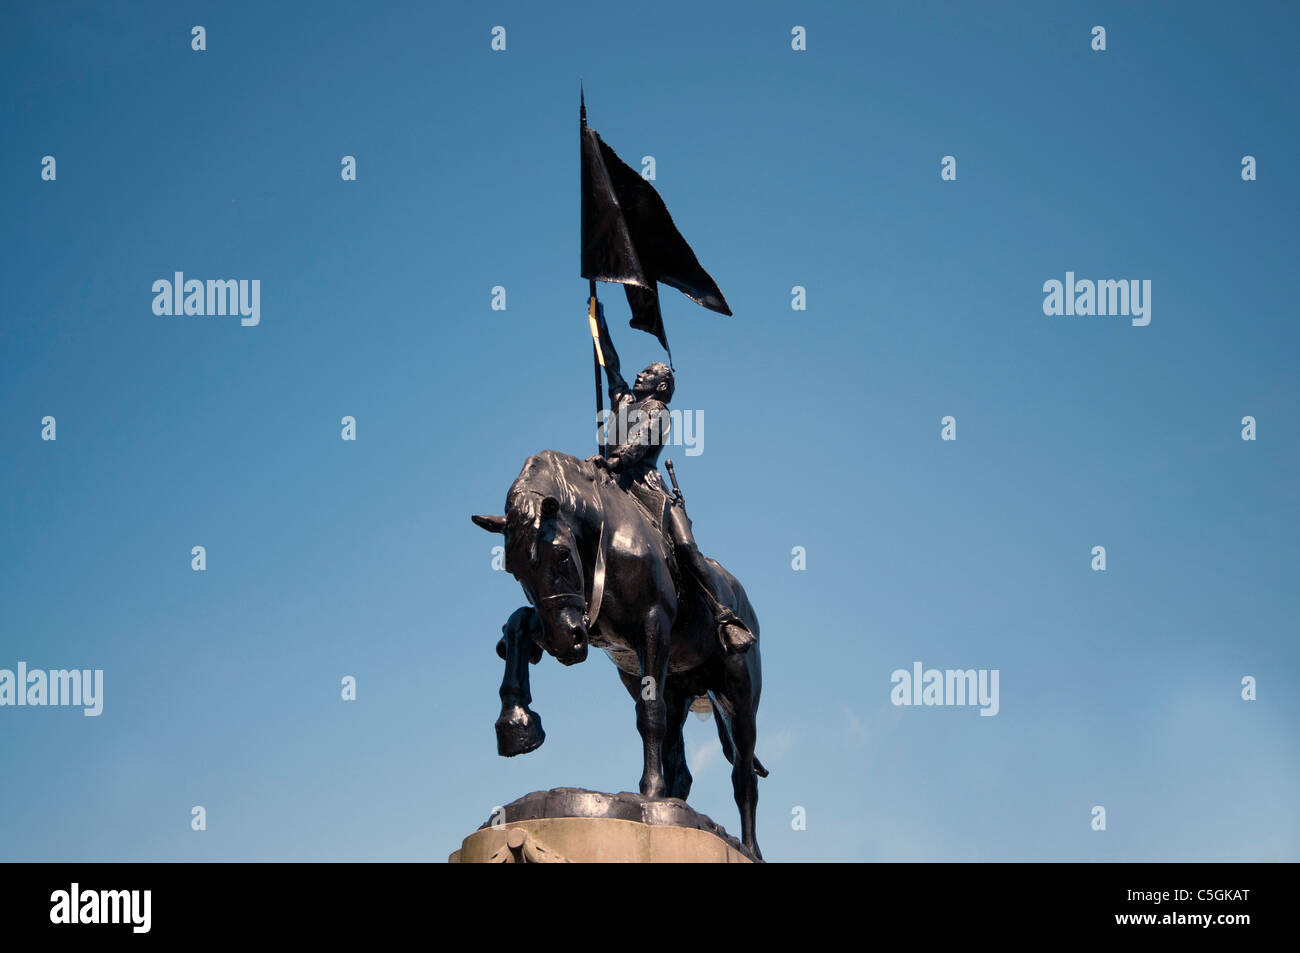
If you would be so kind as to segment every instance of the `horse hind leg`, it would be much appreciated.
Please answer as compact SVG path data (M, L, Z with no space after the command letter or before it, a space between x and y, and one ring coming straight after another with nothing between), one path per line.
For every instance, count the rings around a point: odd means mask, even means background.
M732 781L734 798L741 816L741 842L761 860L762 855L756 840L756 811L758 796L758 771L761 767L754 757L756 741L756 706L752 703L749 674L743 656L732 656L727 659L726 693L731 704L730 730L733 759Z
M753 717L747 714L737 715L734 731L736 738L736 758L732 770L733 793L741 818L741 842L761 859L761 854L756 839L756 809L758 797L758 776L756 772L754 754L755 734Z

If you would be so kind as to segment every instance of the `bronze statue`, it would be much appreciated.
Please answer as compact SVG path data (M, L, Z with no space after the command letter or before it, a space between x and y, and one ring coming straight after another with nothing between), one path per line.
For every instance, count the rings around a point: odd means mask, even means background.
M705 695L711 701L724 754L732 765L733 792L741 815L741 843L761 858L755 837L757 778L767 773L754 755L761 676L758 621L742 585L715 560L700 558L710 591L742 623L753 642L746 652L728 652L718 637L715 615L702 586L679 587L680 573L669 537L644 506L603 466L548 449L529 458L508 492L504 516L473 516L476 525L504 536L505 566L519 581L534 608L522 607L511 616L497 650L508 663L501 693L503 708L497 727L499 752L507 757L533 750L544 741L539 718L528 709L527 663L541 657L537 645L567 666L586 660L589 644L606 650L633 699L645 757L639 793L651 797L688 798L692 780L686 761L682 727L694 700Z
M548 449L529 458L508 492L504 516L473 516L475 524L504 536L505 566L519 581L531 604L512 613L497 648L507 666L501 689L502 712L496 726L499 754L513 756L534 750L545 741L539 716L529 708L528 664L539 661L543 649L567 666L584 661L590 644L606 650L634 701L644 760L639 793L649 799L687 798L692 782L685 755L682 726L693 705L706 696L713 709L724 754L732 766L733 791L741 816L741 844L761 860L755 837L757 778L767 773L754 755L761 676L758 620L741 584L719 564L699 553L673 472L674 494L667 493L656 465L671 426L667 406L675 391L671 366L654 362L627 387L596 294L597 280L623 284L635 328L651 333L668 349L658 294L660 282L677 289L708 310L731 315L724 296L681 235L654 187L623 162L586 122L585 101L580 97L581 223L581 275L589 281L588 318L592 335L598 415L602 410L600 368L604 366L614 417L616 439L602 441L599 455L583 460Z

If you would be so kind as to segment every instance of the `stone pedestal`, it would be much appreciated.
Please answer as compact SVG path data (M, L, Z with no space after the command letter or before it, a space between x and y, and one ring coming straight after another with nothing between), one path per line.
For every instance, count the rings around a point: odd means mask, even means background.
M491 819L472 835L448 858L451 863L631 862L636 863L754 863L752 855L722 828L678 798L654 800L632 793L609 794L574 788L561 788L528 794L504 807L504 816L498 815L496 827Z

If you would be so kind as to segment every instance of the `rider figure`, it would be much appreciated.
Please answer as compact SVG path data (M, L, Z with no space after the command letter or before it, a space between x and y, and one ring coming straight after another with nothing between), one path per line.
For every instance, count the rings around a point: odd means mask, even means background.
M590 457L588 461L611 472L621 487L641 501L650 512L660 517L678 556L697 584L711 612L725 652L744 653L755 643L755 637L733 611L721 603L714 587L713 576L695 542L683 502L668 492L657 468L658 457L667 440L671 425L667 405L674 393L673 371L661 362L652 363L641 372L630 389L620 372L619 359L602 319L600 326L600 346L608 381L612 413L608 423L612 442L605 444L605 456Z

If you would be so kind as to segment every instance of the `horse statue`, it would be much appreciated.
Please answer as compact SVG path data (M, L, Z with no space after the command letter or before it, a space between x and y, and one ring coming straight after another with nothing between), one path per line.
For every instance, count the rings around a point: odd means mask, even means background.
M695 585L684 586L671 546L655 519L604 468L550 449L529 457L508 492L504 516L472 516L476 525L504 536L505 567L519 582L532 606L514 611L496 648L507 665L501 691L502 713L496 725L500 755L513 756L537 749L544 740L539 717L529 709L528 665L539 660L543 649L566 666L585 661L590 645L606 651L634 702L645 758L639 793L650 798L688 798L692 782L685 755L683 725L693 703L704 696L711 703L723 752L732 767L733 794L741 817L741 842L761 860L755 834L757 779L768 774L754 754L762 668L758 643L742 654L729 654L719 640L712 613ZM715 560L707 559L715 592L758 639L758 620L742 585Z

